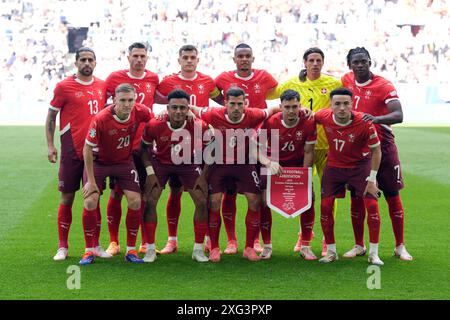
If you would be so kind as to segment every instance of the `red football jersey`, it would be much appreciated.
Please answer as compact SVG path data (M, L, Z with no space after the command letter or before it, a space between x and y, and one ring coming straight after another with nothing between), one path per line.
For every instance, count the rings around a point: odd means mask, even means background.
M114 105L109 106L96 115L92 121L88 132L86 136L86 143L94 148L94 160L106 164L111 164L124 163L131 161L132 147L132 142L137 132L138 124L148 122L153 116L152 111L144 105L136 104L127 120L120 120L114 112Z
M300 112L298 123L290 127L286 126L281 111L265 121L261 128L262 130L266 130L268 146L268 154L274 157L278 152L279 163L283 166L303 166L304 148L305 144L315 144L317 141L317 130L315 122L313 119L308 119ZM275 139L278 139L279 149L277 150L272 150L272 139L271 130L274 129L278 130L278 134Z
M253 108L258 108L263 109L267 108L266 97L269 91L277 86L278 82L267 71L254 69L251 75L246 78L242 78L237 75L236 71L230 71L221 73L215 80L215 83L218 89L222 91L224 98L228 89L233 86L237 86L245 91L248 102L248 107Z
M121 70L113 72L109 75L105 81L106 83L108 98L109 96L114 97L115 95L115 90L117 86L123 83L128 83L134 86L137 94L136 103L143 104L149 108L152 108L154 101L154 97L159 81L158 75L148 70L146 70L142 78L137 78L132 76L129 72L129 70Z
M215 87L214 81L211 77L196 71L196 75L193 79L189 79L182 77L181 73L174 74L167 76L162 80L157 89L162 95L166 96L173 90L178 89L182 89L190 95L190 104L196 106L201 107L205 107L209 106L210 94L214 91Z
M352 168L356 166L361 160L370 159L371 155L370 149L380 144L376 130L373 124L369 121L367 122L363 120L363 113L353 111L352 117L348 124L338 124L335 120L332 110L327 108L318 111L314 117L316 122L323 125L329 146L327 162L327 165L331 167Z
M189 162L183 162L186 164L190 164L194 163L194 150L200 151L199 155L201 160L201 154L203 142L203 133L208 130L208 125L204 122L198 119L194 121L186 121L184 125L180 128L174 129L170 126L170 122L166 120L159 120L155 118L146 124L142 140L144 143L149 144L156 143L156 148L153 149L153 153L160 162L164 164L174 164L171 156L175 156L179 159L183 159L184 157L183 151L189 149ZM198 164L202 163L200 159Z
M399 99L396 89L391 82L380 76L374 75L372 79L362 85L356 82L353 72L349 72L342 77L342 84L353 92L353 109L357 111L370 114L374 116L386 115L390 112L387 106L388 102ZM391 127L385 124L374 124L378 132L382 143L394 143L394 136Z
M154 98L159 81L158 75L148 70L146 70L142 78L133 77L129 72L129 70L121 70L111 73L105 81L107 89L108 96L115 97L115 90L118 85L122 83L128 83L134 86L137 94L136 98L136 102L144 105L151 109L153 108ZM140 143L145 124L140 124L133 143L133 150L139 150L140 146Z
M215 142L220 143L221 140L223 142L221 147L223 158L223 163L238 164L238 155L243 155L246 163L248 163L249 149L249 136L255 138L256 128L261 125L268 115L266 110L248 108L244 109L244 113L242 119L236 123L230 121L226 113L226 107L216 108L212 107L203 109L200 115L202 120L211 125L214 129ZM243 136L245 143L241 143L241 140L237 136L232 134L239 129L244 130L240 133L246 133L247 138ZM221 139L219 139L216 133L216 129L221 135Z
M75 152L79 159L83 159L82 153L84 142L91 120L99 111L103 109L106 102L106 95L105 82L95 77L88 83L80 80L74 76L70 76L57 84L54 90L54 96L50 103L50 109L56 111L60 111L60 130L61 142L63 135L70 135L72 143L71 146L61 144L61 154L67 154L67 149L73 147Z

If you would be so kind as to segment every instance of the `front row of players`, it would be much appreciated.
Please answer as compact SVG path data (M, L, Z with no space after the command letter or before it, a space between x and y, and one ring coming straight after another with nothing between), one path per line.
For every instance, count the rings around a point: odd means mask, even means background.
M277 162L270 158L272 142L268 133L267 157L260 153L255 154L261 164L273 174L281 174L283 166L297 166L312 167L314 160L314 146L317 139L316 124L323 125L330 148L327 163L322 180L321 203L321 224L327 247L327 254L318 261L328 263L338 259L334 235L333 205L335 198L344 196L347 187L353 196L362 198L367 211L370 237L369 264L383 265L378 255L380 222L377 198L381 195L375 181L381 158L380 142L373 124L363 118L363 114L352 110L352 92L344 88L335 89L330 93L331 108L318 111L314 114L300 106L300 97L296 91L286 90L280 95L281 106L265 109L245 108L245 92L239 88L231 88L226 92L225 107L213 108L201 108L189 105L189 95L181 90L174 90L168 96L167 114L155 118L149 109L135 101L135 88L128 84L121 84L116 88L114 103L97 114L92 120L83 150L85 165L83 196L84 200L83 222L86 250L80 261L81 265L91 264L95 258L97 216L99 199L106 177L113 177L120 186L129 203L126 220L127 240L126 260L133 263L152 262L156 260L155 233L157 225L157 203L168 180L176 178L190 195L195 205L194 222L195 241L192 256L198 262L220 262L219 233L221 224L220 209L223 193L230 190L244 194L247 200L248 208L246 219L246 243L243 256L251 261L270 258L272 253L271 236L272 218L265 199L266 177L259 174L259 167L250 161L249 139L239 144L235 135L229 135L230 130L279 130L278 157ZM310 247L315 214L314 205L300 216L302 235L300 255L307 260L317 259ZM132 143L139 123L146 123L142 140L141 156L146 172L138 172L132 160ZM136 239L140 223L147 252L142 260L135 251ZM264 245L263 252L259 256L253 247L254 241L261 229ZM208 232L211 242L209 258L204 253L203 242ZM196 120L188 120L189 109L196 116ZM209 160L204 162L208 147L211 151Z

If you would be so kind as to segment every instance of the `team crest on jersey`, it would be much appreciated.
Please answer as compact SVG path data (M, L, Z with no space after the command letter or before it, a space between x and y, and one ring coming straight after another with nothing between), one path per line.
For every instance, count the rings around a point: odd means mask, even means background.
M372 94L371 90L367 90L365 93L366 98L369 98Z
M199 94L204 94L204 89L205 89L203 84L199 84L198 86L198 90Z
M101 89L98 90L98 95L101 96L102 96L102 92L103 93Z
M146 83L146 88L147 92L151 92L152 90L151 84L150 83Z
M254 85L254 92L257 94L261 92L261 87L258 83Z
M302 131L296 131L296 136L297 140L301 140L302 138Z
M327 88L323 88L322 87L321 92L323 95L327 94L328 91Z
M94 138L96 135L96 130L95 128L91 128L89 132L89 136L92 138Z
M79 91L80 92L76 92L75 95L76 98L79 98L84 96L83 92Z
M355 138L355 134L354 136L351 132L348 136L348 141L350 142L354 142Z

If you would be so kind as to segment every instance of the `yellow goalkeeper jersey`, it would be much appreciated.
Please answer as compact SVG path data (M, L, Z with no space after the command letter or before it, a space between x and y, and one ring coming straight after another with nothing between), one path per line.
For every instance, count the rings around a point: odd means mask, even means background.
M312 81L307 78L305 82L301 82L298 76L292 78L278 85L274 91L266 98L270 100L278 98L284 90L291 89L297 91L300 95L300 102L303 107L309 108L315 112L319 110L330 106L330 97L329 95L331 91L342 86L342 84L340 80L326 74L322 74L318 79ZM327 140L322 126L318 125L316 149L327 149L328 147Z

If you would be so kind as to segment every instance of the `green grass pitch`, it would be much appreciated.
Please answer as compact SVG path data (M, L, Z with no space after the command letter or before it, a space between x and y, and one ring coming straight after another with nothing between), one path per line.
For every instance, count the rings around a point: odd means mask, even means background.
M349 260L343 259L328 265L322 265L315 261L303 261L292 250L297 238L298 219L288 220L274 213L272 238L274 253L271 260L252 263L241 257L245 236L244 219L246 207L242 197L238 199L237 229L240 254L233 256L223 256L221 263L195 263L190 257L193 244L192 203L184 194L179 231L179 253L160 257L153 264L131 265L125 262L122 254L110 260L97 259L93 265L81 268L81 289L67 289L68 267L78 264L84 245L81 223L82 199L78 193L73 211L73 222L70 234L69 258L62 263L51 260L57 248L57 235L56 220L59 195L56 188L58 166L47 163L44 127L23 127L1 126L0 131L0 143L2 147L0 166L1 205L0 210L0 299L286 299L290 300L317 299L450 299L450 274L448 270L450 263L449 237L450 223L450 171L447 166L450 156L450 128L395 128L406 187L401 193L405 209L405 237L408 249L415 259L411 262L400 261L393 257L394 240L385 200L380 201L382 221L380 243L380 256L386 264L381 268L381 289L368 290L367 256ZM338 252L340 256L354 244L349 213L349 198L339 201L339 210L335 230ZM159 223L157 231L157 245L160 249L166 241L167 233L165 214L166 192L159 205ZM319 207L316 201L315 239L312 246L316 254L320 254L322 237ZM106 221L107 192L102 200L103 221L101 243L105 247L109 244ZM123 219L120 236L123 243L125 239L125 225ZM221 229L221 247L226 246L225 231ZM366 243L368 238L366 226Z

